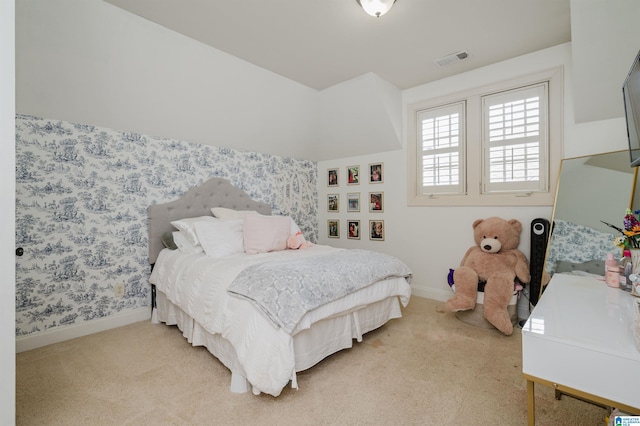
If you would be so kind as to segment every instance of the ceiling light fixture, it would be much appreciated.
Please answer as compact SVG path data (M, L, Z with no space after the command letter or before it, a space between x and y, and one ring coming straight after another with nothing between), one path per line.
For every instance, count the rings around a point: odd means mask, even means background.
M370 15L375 17L379 17L385 14L391 9L394 4L396 0L356 0L366 13Z

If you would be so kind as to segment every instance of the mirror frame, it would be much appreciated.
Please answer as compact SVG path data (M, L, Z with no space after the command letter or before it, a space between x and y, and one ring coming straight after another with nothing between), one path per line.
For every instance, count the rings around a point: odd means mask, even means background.
M542 277L538 297L538 301L543 293L551 278L551 277L547 272L547 259L548 259L550 243L553 231L556 212L558 194L561 183L561 178L563 167L565 161L576 159L623 152L628 152L625 150L620 150L616 151L612 151L573 157L562 158L556 182L556 189L554 197L554 201L551 218L549 234L547 238L547 243L546 245L542 271ZM635 193L640 190L640 185L637 184L638 178L638 167L634 167L628 166L633 169L632 176L631 189L627 207L634 211L639 209L634 206L635 201L640 199L640 194Z

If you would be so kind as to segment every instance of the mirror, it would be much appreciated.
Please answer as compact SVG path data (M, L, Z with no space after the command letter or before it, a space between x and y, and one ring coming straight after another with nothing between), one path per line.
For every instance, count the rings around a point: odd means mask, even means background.
M547 247L543 278L540 294L554 272L594 273L602 275L604 271L604 260L608 252L618 253L612 239L620 233L601 222L603 221L619 227L623 227L623 218L628 207L638 208L633 204L634 199L640 201L640 197L634 197L636 190L637 168L631 168L627 150L566 159L562 160L552 218L552 228Z

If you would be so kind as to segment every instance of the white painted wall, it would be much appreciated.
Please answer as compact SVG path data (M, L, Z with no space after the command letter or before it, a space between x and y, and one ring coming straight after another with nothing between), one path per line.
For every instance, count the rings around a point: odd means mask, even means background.
M31 0L17 3L16 12L16 81L18 113L216 146L311 160L338 158L365 152L380 152L399 148L401 132L401 91L370 72L360 77L320 92L203 44L100 0Z
M565 86L564 107L564 157L626 149L626 137L623 119L610 120L576 125L573 117L571 44L565 44L403 91L404 126L403 149L383 153L319 162L318 168L319 180L320 243L352 248L370 248L396 255L410 266L414 274L412 285L414 294L445 301L452 295L446 280L448 269L458 265L468 247L474 244L471 225L475 219L493 216L519 219L523 225L520 248L528 257L530 250L530 222L537 217L551 219L552 207L407 207L407 193L406 110L408 105L421 101L563 65ZM371 242L365 234L362 240L346 240L346 220L359 219L364 223L375 218L385 219L386 236L384 242ZM383 183L378 185L365 184L345 186L346 166L360 165L363 170L372 162L384 162L385 175ZM346 192L360 192L364 200L370 191L384 190L384 213L370 213L366 210L356 213L346 213ZM328 239L326 221L330 218L340 218L342 239ZM340 193L341 209L339 213L327 213L326 208L326 193ZM340 187L326 187L326 169L340 167Z
M0 159L0 216L0 222L4 225L0 229L0 241L6 242L0 246L0 389L0 425L15 425L15 260L15 246L9 242L15 241L15 143L15 91L14 26L15 0L1 0L0 5L0 72L0 140L2 144Z
M622 100L622 84L640 47L640 26L637 21L640 14L640 2L633 0L600 1L570 0L571 18L571 38L573 42L572 59L575 71L573 78L575 86L586 89L575 93L576 123L584 123L620 117L624 111Z
M382 152L402 148L402 92L397 88L373 73L369 73L357 78L336 85L319 92L318 98L320 109L318 136L321 143L317 144L316 159L334 159L375 152Z
M113 129L243 150L309 159L314 145L308 142L315 128L318 104L316 91L205 45L100 0L77 1L73 0L32 0L16 4L16 84L18 113L101 126Z

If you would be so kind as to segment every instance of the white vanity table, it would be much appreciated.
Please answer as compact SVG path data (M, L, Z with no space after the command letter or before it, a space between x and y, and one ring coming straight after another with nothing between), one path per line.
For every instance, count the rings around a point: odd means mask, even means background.
M610 288L597 278L565 274L555 274L522 329L523 376L527 379L528 407L528 425L535 425L535 406L534 383L548 385L563 393L576 396L602 405L616 407L626 412L640 415L640 352L634 340L634 305L639 299L619 289Z

